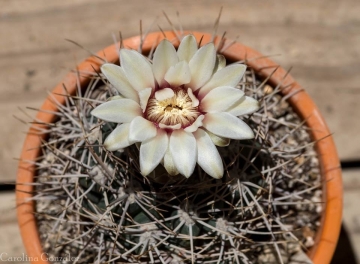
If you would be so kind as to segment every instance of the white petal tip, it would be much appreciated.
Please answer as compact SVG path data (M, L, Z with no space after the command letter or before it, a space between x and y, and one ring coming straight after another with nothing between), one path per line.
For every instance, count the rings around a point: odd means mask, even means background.
M145 177L149 175L152 171L143 170L139 173L141 173L141 175Z
M256 99L246 96L245 96L242 98L229 109L226 111L233 115L238 116L249 114L251 114L255 112L260 108L260 104Z
M125 98L120 95L116 95L114 96L113 96L107 99L109 100L106 101L118 100L119 99L123 99Z
M155 82L151 64L146 57L134 50L122 49L120 51L120 57L121 67L124 71L127 78L135 90L140 91L147 87L155 87Z
M129 130L129 123L120 125L115 129L111 132L105 140L104 144L103 144L106 149L110 151L114 151L119 150L131 145L133 142L128 140Z
M188 133L183 130L176 130L171 133L169 144L169 149L172 157L176 157L173 160L175 166L178 171L187 178L191 176L195 168L197 157L197 149L195 137L192 133Z
M111 149L111 144L107 144L106 141L103 145L105 148L106 149L110 151L114 151L116 149Z
M176 170L167 170L168 174L171 176L175 176L179 174L180 173Z
M216 175L209 175L212 177L216 179L221 179L223 176L223 174L218 174Z
M212 90L207 94L205 96L201 101L201 109L206 112L222 112L228 109L244 96L244 92L236 88L234 88L230 86L222 86L216 88Z
M164 78L170 85L175 86L180 86L180 85L189 83L191 80L191 75L189 65L185 61L181 61L175 65L170 67L166 73Z
M152 92L152 88L146 88L142 90L138 92L138 93L140 100L140 106L142 110L143 114L146 110L147 104Z
M178 58L174 45L169 41L165 39L159 43L159 44L154 53L153 60L153 65L152 65L154 76L157 81L159 85L162 85L164 78L165 75L169 68L174 65L178 62Z
M254 138L254 133L250 127L243 121L235 116L226 112L221 113L207 113L203 122L205 129L211 132L219 137L223 137L240 140L250 139Z
M204 115L200 115L200 117L199 115L193 124L189 126L184 129L187 132L192 133L196 131L196 130L204 124L202 122L204 118Z
M221 137L218 136L214 134L209 131L206 131L207 133L210 137L212 141L216 146L220 147L224 147L229 145L230 144L230 140L229 138Z
M190 88L189 87L187 91L189 96L192 101L192 107L197 107L199 105L199 101L195 95L193 93L192 89Z
M181 128L181 124L170 125L166 125L161 123L159 124L159 128L164 129L169 129L176 130Z
M251 133L249 133L249 135L248 139L252 139L255 138L255 135L253 131L251 129Z
M221 168L217 168L220 170L214 171L216 170L208 171L207 170L207 174L213 178L216 179L221 179L223 177L224 173L223 167Z
M189 62L198 49L198 47L196 39L192 34L185 36L182 40L177 51L178 56L180 61L184 61Z
M150 139L142 142L140 149L140 169L141 173L145 176L155 169L162 160L168 147L168 137L166 133L160 129L158 129L156 137Z
M159 89L156 93L155 91L155 96L156 100L161 101L171 98L174 96L174 91L170 88L165 88L160 90Z
M140 116L134 118L130 124L129 131L129 135L128 137L130 141L135 142L140 142L145 141L152 138L156 136L157 132L157 130L154 124Z
M191 81L189 84L193 91L195 91L201 87L209 80L213 73L214 68L216 59L216 51L213 43L208 43L199 49L194 55L190 61L189 64L191 75Z

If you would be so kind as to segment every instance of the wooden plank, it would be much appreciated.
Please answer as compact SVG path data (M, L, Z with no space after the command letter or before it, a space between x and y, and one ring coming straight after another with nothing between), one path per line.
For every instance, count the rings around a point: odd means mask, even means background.
M1 164L0 171L0 183L12 182L15 181L16 174L19 154L22 148L25 137L29 127L29 124L24 124L14 117L14 115L23 120L29 121L31 119L24 114L18 107L19 106L25 110L26 105L33 107L39 107L42 103L46 94L41 92L41 95L35 94L30 94L28 98L24 96L7 101L3 99L0 100L0 113L1 111L0 120L0 124L8 124L5 126L0 126L0 135L2 136L0 152L0 160ZM33 118L35 117L35 111L31 111L27 110L26 112Z
M17 107L40 106L47 90L51 90L75 64L87 56L86 52L63 40L66 38L75 40L91 50L96 51L112 43L112 33L123 32L124 37L135 35L139 30L139 19L143 20L144 29L152 24L153 20L158 16L154 31L159 23L164 30L170 28L161 13L164 9L175 23L177 20L175 11L180 11L183 28L211 32L221 6L225 6L218 32L228 31L228 38L235 38L267 55L282 54L272 58L286 68L293 66L292 74L307 90L314 99L325 117L334 136L342 159L353 159L360 158L360 145L352 142L349 138L357 138L360 123L353 120L360 120L360 107L358 103L360 88L359 62L360 48L360 2L356 0L337 1L333 0L323 1L293 1L279 0L263 1L259 0L238 2L234 0L216 1L201 0L197 1L186 0L169 2L164 0L144 2L140 0L126 1L69 0L61 1L34 0L30 2L26 0L0 0L0 35L5 37L0 38L0 83L1 122L6 125L0 128L1 165L0 172L0 181L13 180L16 172L16 162L11 159L18 156L21 150L24 129L12 116Z
M359 207L360 193L360 169L355 169L351 170L347 170L343 172L344 190L344 203L343 220L347 233L349 236L358 261L360 261L360 211Z
M8 193L0 193L0 201L1 199L0 208L0 233L1 235L0 252L3 261L0 260L1 263L20 263L18 264L27 263L26 259L26 253L22 243L20 235L16 217L15 200L15 195L12 191Z

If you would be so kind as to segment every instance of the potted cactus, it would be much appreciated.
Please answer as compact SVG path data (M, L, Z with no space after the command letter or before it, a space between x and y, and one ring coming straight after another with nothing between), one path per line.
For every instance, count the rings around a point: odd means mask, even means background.
M285 70L246 46L204 33L174 32L154 33L124 40L103 50L81 64L58 85L40 110L26 140L21 158L17 183L18 220L29 258L36 263L232 263L289 263L296 260L311 263L329 263L335 247L341 222L341 174L334 144L324 121L310 98Z

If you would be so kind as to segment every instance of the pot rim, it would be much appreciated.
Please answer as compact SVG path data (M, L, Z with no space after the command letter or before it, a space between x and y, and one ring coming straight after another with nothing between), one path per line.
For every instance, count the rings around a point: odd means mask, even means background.
M323 201L326 205L322 216L320 228L317 233L314 245L307 254L315 264L329 263L335 250L340 231L342 215L342 184L340 163L332 136L320 112L310 97L298 83L280 66L258 52L240 43L224 39L217 36L214 40L216 44L224 40L224 46L229 46L225 51L221 52L227 59L235 61L246 60L246 64L251 67L262 77L270 76L269 81L272 85L280 85L281 91L284 96L289 96L288 101L310 128L312 137L316 142L315 146L319 159L323 183ZM75 94L78 82L83 88L89 81L89 76L78 75L74 72L69 72L63 81L56 86L52 92L53 94L46 99L36 117L36 122L30 128L25 140L19 162L16 185L16 193L17 215L20 231L29 259L34 263L48 263L47 259L42 250L34 213L34 202L30 200L33 190L33 179L36 167L28 162L36 160L40 153L40 147L42 139L36 132L39 128L47 126L39 123L50 123L55 120L55 116L40 110L57 111L57 106L52 103L55 98L62 105L65 101L65 96L59 95L64 93L64 85L70 94ZM179 44L175 32L170 31L156 32L148 34L143 41L143 52L149 52L155 43L159 43L164 38L175 41L175 45ZM120 46L118 42L98 52L97 56L109 62L115 63L119 61L118 54ZM89 72L100 71L101 61L92 55L76 67L78 71ZM123 40L124 47L136 49L141 41L140 35ZM211 34L199 32L183 32L193 34L198 42L202 37L202 43L208 43L213 39ZM277 71L273 72L276 67Z

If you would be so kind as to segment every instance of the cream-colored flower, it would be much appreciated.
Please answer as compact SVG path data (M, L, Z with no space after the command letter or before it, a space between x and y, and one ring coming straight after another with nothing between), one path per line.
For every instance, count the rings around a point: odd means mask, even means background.
M101 71L108 80L119 92L123 98L108 101L98 106L92 111L92 115L106 121L120 124L105 140L104 145L108 150L113 151L124 148L136 142L141 142L140 151L140 161L141 173L145 176L152 172L159 163L163 163L169 174L174 175L180 173L186 177L190 176L193 172L197 162L206 173L215 178L221 178L224 172L223 163L216 146L225 146L229 144L230 139L240 140L253 138L254 134L248 125L236 116L248 114L257 110L259 106L258 102L252 98L246 96L237 86L247 67L242 64L233 64L225 67L224 60L219 60L213 43L209 43L198 49L198 45L194 36L188 35L182 39L178 50L167 40L161 41L154 53L152 64L141 54L133 50L120 49L120 59L121 67L117 65L106 63L102 65Z

